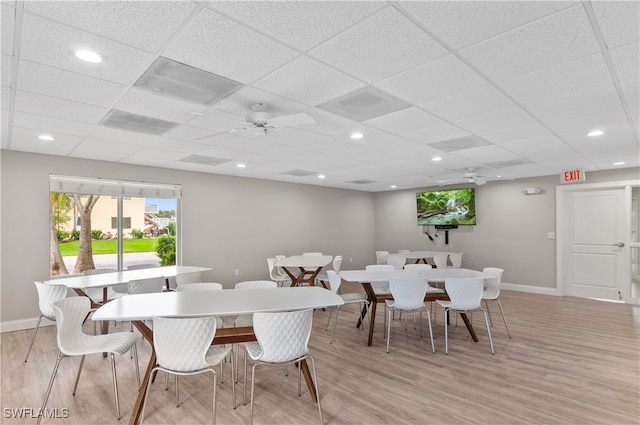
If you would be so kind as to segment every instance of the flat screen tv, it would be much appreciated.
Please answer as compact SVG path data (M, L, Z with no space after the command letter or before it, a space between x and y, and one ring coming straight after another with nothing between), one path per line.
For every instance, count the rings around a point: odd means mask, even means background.
M420 192L416 193L417 224L422 226L429 225L476 225L475 192L474 188L466 188L464 189L455 189L436 191Z

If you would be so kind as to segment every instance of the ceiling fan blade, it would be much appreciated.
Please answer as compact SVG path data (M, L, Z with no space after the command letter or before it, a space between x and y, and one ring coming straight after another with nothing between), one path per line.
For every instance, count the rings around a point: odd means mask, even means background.
M296 113L298 114L287 115L273 118L269 120L269 124L275 127L290 126L300 125L315 124L315 120L310 116L304 113Z
M476 177L475 180L476 185L482 185L486 183L486 181L485 179L480 177Z

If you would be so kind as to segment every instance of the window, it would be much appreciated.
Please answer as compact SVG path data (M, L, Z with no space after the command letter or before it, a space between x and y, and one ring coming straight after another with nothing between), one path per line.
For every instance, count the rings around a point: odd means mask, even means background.
M150 264L163 265L176 264L179 229L179 214L181 187L176 185L110 180L91 178L50 175L50 236L52 240L50 251L50 275L77 273L90 269L111 268L122 270L133 264ZM80 249L88 245L92 249ZM165 249L156 249L160 245Z

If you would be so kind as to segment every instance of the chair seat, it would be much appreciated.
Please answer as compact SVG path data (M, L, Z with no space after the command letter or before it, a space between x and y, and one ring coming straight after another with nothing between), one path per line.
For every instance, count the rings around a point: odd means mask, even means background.
M249 314L245 315L241 315L236 318L234 323L236 327L242 327L253 326L253 315Z
M371 286L373 290L376 295L389 294L390 294L390 290L388 282L371 282Z
M344 294L340 294L341 298L343 299L345 303L352 303L366 301L366 297L362 294L358 293L348 293Z
M437 288L430 286L428 286L427 289L427 294L432 293L445 293L445 291L443 289Z
M262 351L262 349L259 343L256 342L252 343L245 344L245 348L247 353L252 359L256 359L261 355Z
M117 332L112 334L91 336L89 340L83 339L76 340L59 349L67 356L75 356L91 354L103 352L111 353L124 354L129 351L131 347L135 345L137 339L136 335L130 332Z
M231 347L213 347L213 346L207 350L205 357L206 362L212 365L217 365L221 363L231 351Z

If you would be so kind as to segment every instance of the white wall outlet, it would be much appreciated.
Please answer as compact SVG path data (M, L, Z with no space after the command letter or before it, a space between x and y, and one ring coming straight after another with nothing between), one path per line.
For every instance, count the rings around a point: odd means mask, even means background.
M555 233L553 232L548 232L547 234L547 238L550 239L555 239Z
M239 276L240 272L239 269L235 269L235 273L234 271L235 276Z
M352 263L353 262L353 258L351 257L350 256L349 262Z

